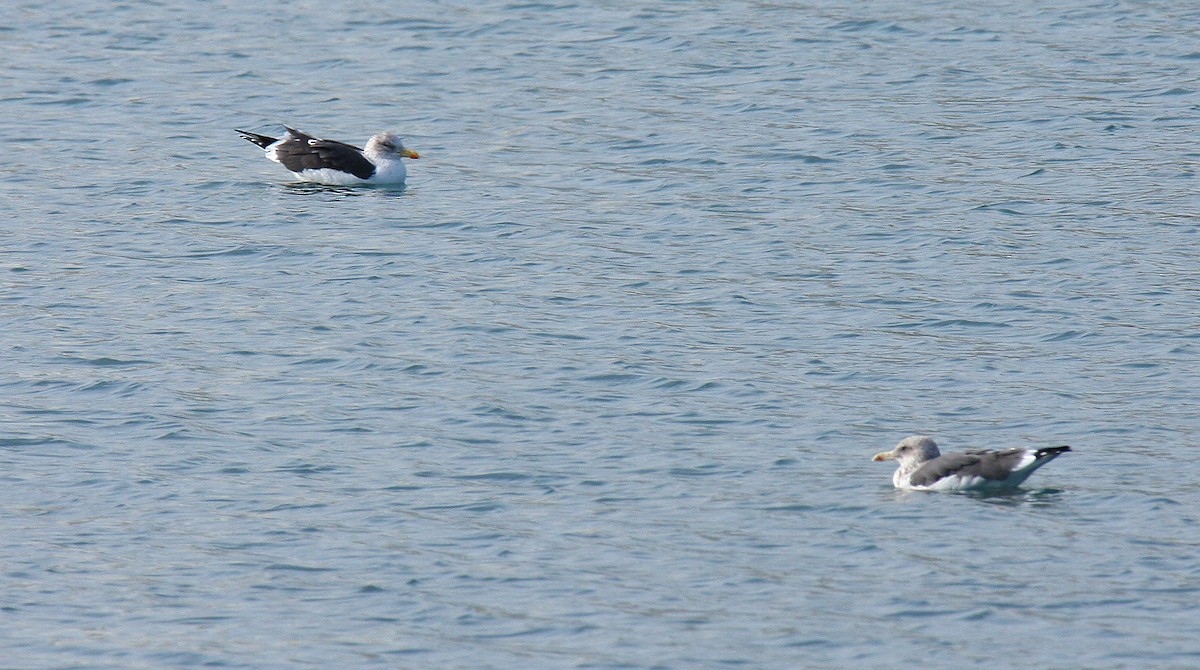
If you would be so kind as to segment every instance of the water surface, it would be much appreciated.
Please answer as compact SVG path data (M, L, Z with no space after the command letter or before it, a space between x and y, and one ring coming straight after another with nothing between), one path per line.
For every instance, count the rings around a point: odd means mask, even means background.
M47 2L30 0L0 18L0 204L0 333L1 654L11 668L798 668L991 667L1186 668L1200 663L1197 430L1197 74L1200 12L1161 2L901 3L429 3L412 6ZM897 493L873 455L913 432L933 433L944 448L1070 443L1076 450L1039 472L1018 495L988 498ZM348 142L391 128L420 154L404 190L300 186L231 129L279 132L282 123Z

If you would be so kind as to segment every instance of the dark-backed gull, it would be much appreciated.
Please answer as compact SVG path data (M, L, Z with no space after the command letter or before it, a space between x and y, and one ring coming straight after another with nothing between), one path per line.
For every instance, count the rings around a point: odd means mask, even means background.
M342 142L320 139L286 126L286 133L281 139L241 130L236 130L243 138L265 149L266 158L281 164L301 180L333 185L378 184L403 184L406 178L406 168L401 158L419 159L419 154L404 147L399 137L391 133L380 133L370 137L363 150Z
M1037 448L1014 448L1002 450L976 450L942 455L933 439L927 436L913 435L904 439L891 451L879 453L872 457L874 461L895 460L899 466L893 477L895 488L932 491L968 491L997 492L1015 489L1037 469L1063 453L1071 450L1069 446Z

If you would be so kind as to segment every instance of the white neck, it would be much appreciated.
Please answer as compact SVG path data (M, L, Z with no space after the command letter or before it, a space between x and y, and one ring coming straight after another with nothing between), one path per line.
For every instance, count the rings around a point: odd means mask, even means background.
M404 162L398 157L393 154L389 154L381 160L369 155L368 156L376 165L376 171L373 177L372 181L379 183L397 183L405 181L406 177L406 168Z

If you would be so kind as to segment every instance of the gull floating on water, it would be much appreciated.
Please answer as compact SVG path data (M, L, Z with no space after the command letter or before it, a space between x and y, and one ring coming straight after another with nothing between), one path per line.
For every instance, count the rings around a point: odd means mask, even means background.
M933 439L927 436L913 435L902 440L893 450L876 454L873 461L896 460L899 466L893 477L895 488L930 491L967 491L996 492L1014 490L1037 469L1062 453L1072 450L1069 446L1037 448L1014 448L1002 450L976 450L942 455Z
M406 168L401 158L419 159L419 154L406 148L399 137L391 133L380 133L371 137L363 150L342 142L320 139L286 126L286 133L281 139L241 130L236 130L243 138L263 148L268 159L281 164L301 180L331 185L380 184L403 184L406 178Z

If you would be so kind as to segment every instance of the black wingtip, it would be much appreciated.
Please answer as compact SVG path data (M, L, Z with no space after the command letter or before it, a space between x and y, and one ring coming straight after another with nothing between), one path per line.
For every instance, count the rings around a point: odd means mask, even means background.
M265 149L270 145L277 141L275 138L247 131L235 129L235 132L239 133L243 138Z
M1039 459L1056 456L1062 453L1072 451L1070 446L1063 445L1063 446L1040 448L1035 453L1035 457Z

